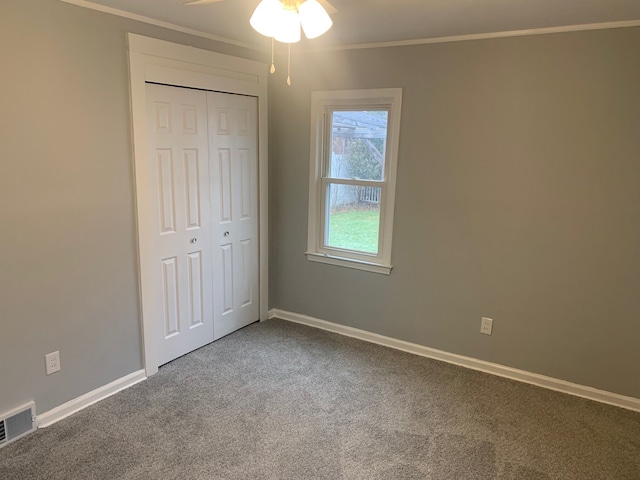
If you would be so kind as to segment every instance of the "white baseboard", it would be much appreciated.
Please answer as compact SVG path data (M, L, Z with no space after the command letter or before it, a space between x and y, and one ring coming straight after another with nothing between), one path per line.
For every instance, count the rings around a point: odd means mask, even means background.
M269 318L277 318L325 330L377 344L471 369L565 393L603 403L627 409L640 412L640 399L621 395L522 370L517 369L498 364L447 352L377 334L354 328L303 315L275 309L269 311Z
M96 389L39 415L37 415L37 422L38 428L45 428L89 406L114 394L146 379L145 370L139 370Z

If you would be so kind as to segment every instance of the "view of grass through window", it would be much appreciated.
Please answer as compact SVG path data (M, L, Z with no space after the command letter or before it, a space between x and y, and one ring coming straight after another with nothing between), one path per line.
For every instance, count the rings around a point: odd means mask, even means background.
M376 254L378 250L380 215L380 203L368 204L362 202L331 209L329 213L328 226L329 237L328 244L333 247L359 251ZM332 189L346 187L342 185L332 185ZM347 186L346 188L355 189L364 187L357 187ZM375 188L378 192L379 199L379 188Z
M332 145L328 178L349 180L350 184L328 182L326 202L327 200L326 242L327 246L374 254L378 254L379 245L380 212L381 188L378 186L383 179L388 117L388 111L338 110L332 112L331 119Z

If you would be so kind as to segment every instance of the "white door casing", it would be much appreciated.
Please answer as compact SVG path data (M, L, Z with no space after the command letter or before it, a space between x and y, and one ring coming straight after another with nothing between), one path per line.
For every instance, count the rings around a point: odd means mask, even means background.
M212 215L214 234L213 268L216 287L214 291L215 326L213 335L217 339L259 319L258 288L258 180L256 146L257 105L254 97L208 92L209 132L209 144L212 173Z
M148 158L152 181L148 188L152 197L151 212L156 230L153 249L157 257L153 265L152 282L156 297L154 316L157 322L158 361L161 365L213 341L214 318L212 301L213 279L211 251L212 229L206 95L204 91L151 84L147 84L148 144Z
M155 323L153 314L157 301L154 290L154 263L157 257L150 247L157 232L154 226L153 204L149 186L153 179L148 160L147 94L146 82L188 87L257 97L257 125L258 145L257 152L258 216L259 220L258 243L259 281L257 299L259 303L259 319L265 321L268 317L268 230L267 95L267 65L261 63L128 33L135 176L141 310L144 367L147 376L154 374L162 363L157 340L159 326Z

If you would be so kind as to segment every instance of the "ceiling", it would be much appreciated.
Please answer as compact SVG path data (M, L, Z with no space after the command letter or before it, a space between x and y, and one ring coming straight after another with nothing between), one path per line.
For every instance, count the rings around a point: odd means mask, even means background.
M328 33L312 41L303 41L304 46L335 47L375 43L402 42L456 36L472 35L606 23L629 22L640 26L640 0L329 0L339 10L331 16L335 25ZM76 4L96 4L140 15L196 31L234 43L261 49L270 47L270 40L253 31L249 24L249 19L259 0L225 0L214 4L186 6L179 0L70 0Z

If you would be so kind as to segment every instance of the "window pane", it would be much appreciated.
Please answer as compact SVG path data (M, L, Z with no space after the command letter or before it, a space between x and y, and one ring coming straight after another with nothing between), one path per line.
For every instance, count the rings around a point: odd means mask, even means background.
M387 131L388 111L339 110L331 112L331 150L329 170L329 177L349 179L382 180L383 176Z
M352 250L375 254L378 254L378 240L380 220L380 207L381 187L330 184L327 188L327 195L326 246Z

